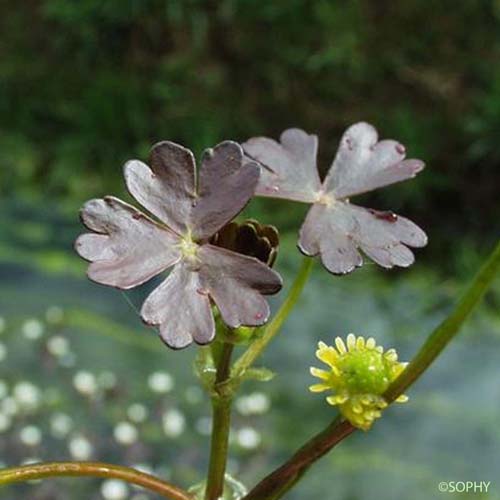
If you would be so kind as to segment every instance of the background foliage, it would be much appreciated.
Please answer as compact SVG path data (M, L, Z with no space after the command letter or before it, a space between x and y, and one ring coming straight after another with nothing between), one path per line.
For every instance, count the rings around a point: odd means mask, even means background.
M250 485L332 418L328 406L307 392L315 342L350 332L375 336L384 346L395 346L407 360L429 330L439 322L500 231L500 147L500 0L379 1L133 0L0 0L0 463L11 465L30 459L75 459L74 442L91 444L91 457L142 465L186 485L199 481L207 459L209 407L196 390L190 371L194 350L171 354L139 320L135 310L152 285L124 295L84 280L85 265L72 254L72 241L81 230L76 213L84 200L110 193L125 197L121 165L132 157L146 158L151 144L167 137L199 152L224 139L243 140L258 133L276 137L285 127L298 126L320 135L320 167L326 172L344 127L360 119L375 123L382 136L401 139L412 156L426 160L428 168L414 180L364 196L367 206L398 211L422 225L430 236L430 246L417 252L417 262L411 270L384 272L370 264L339 281L318 269L295 313L263 361L280 374L269 384L246 387L244 397L257 394L261 409L250 413L237 409L232 437L230 470ZM500 291L497 287L465 333L411 393L412 403L389 413L369 435L356 435L315 469L290 500L307 497L346 500L442 498L436 487L440 480L493 480L500 459L498 357ZM300 259L295 249L296 232L305 208L296 204L257 199L246 213L278 226L283 235L278 267L288 284ZM47 500L107 498L98 483L61 481L10 488L4 498ZM29 409L16 402L18 383L33 383L40 400ZM150 375L165 370L175 385L160 395L147 384ZM93 394L82 394L74 380L81 371L93 374L98 382ZM125 421L136 426L137 436L129 444L115 437L116 427ZM183 429L165 431L164 420L172 409L183 417ZM128 410L136 402L150 409L146 421L133 421ZM70 416L72 424L64 436L52 429L60 414ZM131 489L122 498L147 500L143 493ZM39 442L31 443L26 428L37 426ZM103 386L103 372L116 385ZM488 499L500 498L496 484Z
M226 138L243 140L254 134L278 135L285 127L300 126L321 136L321 168L327 169L343 128L361 118L376 123L384 137L395 137L406 143L411 154L425 160L429 168L417 181L370 196L378 206L404 210L431 230L435 239L434 251L450 253L450 241L498 233L500 204L498 196L500 150L497 146L500 117L500 2L496 0L474 0L431 2L408 0L396 4L387 0L258 2L254 0L190 1L130 0L30 0L22 3L0 0L0 151L2 196L26 194L63 201L73 209L89 197L122 189L121 164L131 157L145 158L151 144L166 137L199 151ZM436 234L442 237L438 248Z

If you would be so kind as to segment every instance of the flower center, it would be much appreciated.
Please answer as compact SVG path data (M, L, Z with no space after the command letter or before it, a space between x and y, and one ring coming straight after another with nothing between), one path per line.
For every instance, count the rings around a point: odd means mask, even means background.
M178 244L180 250L183 258L189 261L194 262L198 260L197 254L198 248L198 244L193 241L190 230L180 241Z
M335 199L331 194L320 191L317 195L316 202L316 203L324 205L328 207L329 207L333 206L336 200Z

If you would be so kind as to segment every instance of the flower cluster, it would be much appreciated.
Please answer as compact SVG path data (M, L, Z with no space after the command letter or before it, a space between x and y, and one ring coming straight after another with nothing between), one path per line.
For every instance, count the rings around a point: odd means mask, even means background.
M381 417L381 412L387 405L382 395L392 382L398 377L405 367L406 363L399 362L396 351L392 348L385 352L381 346L377 346L375 340L371 337L366 340L361 336L357 337L352 333L347 336L346 344L339 336L335 340L335 347L319 342L316 354L317 358L328 366L329 370L324 370L317 368L311 368L311 374L322 381L309 387L312 392L319 392L330 391L334 393L326 397L327 402L332 405L338 405L341 413L352 425L364 430L368 430L375 419ZM401 395L396 401L402 403L408 400L407 396Z
M76 242L76 251L90 262L88 276L96 282L124 289L135 287L172 267L170 274L147 298L141 308L141 316L147 324L159 326L160 337L172 348L182 348L194 341L202 345L212 341L216 331L213 310L231 328L260 326L269 319L269 307L263 296L278 292L282 285L280 276L271 269L276 257L279 242L276 228L250 220L240 224L233 221L254 195L282 198L313 204L300 230L299 249L308 256L320 256L325 267L334 274L348 273L362 264L361 251L383 267L409 266L415 259L409 247L423 247L427 241L425 233L412 222L393 213L363 208L350 203L349 197L413 177L425 166L420 160L405 159L405 147L393 140L378 141L377 131L368 123L356 123L345 132L334 161L325 179L321 183L316 164L318 138L299 129L285 130L279 142L263 137L250 139L241 146L227 140L204 153L198 178L193 154L187 149L170 141L160 142L152 148L150 166L136 160L128 162L124 167L127 187L132 196L148 211L150 216L116 198L109 196L87 202L81 212L82 221L91 232L81 235Z

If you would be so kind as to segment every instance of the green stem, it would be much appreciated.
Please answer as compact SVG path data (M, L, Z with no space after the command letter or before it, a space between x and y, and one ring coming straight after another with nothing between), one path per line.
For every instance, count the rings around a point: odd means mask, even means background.
M28 465L0 470L0 486L4 486L12 483L22 482L31 480L55 477L78 477L87 476L119 479L140 486L158 494L163 497L173 500L192 500L191 496L183 490L151 475L129 468L106 463L94 462L53 462Z
M214 387L214 392L212 396L213 422L210 457L206 491L205 496L205 500L217 500L222 496L224 487L224 480L227 462L231 413L232 393L228 386L230 371L230 364L233 345L229 343L224 343L217 364L217 369Z
M408 366L396 380L392 383L384 394L384 398L391 403L415 382L436 358L457 333L462 325L488 289L500 268L500 242L479 271L449 316L433 331L417 354ZM313 463L330 451L336 445L356 430L350 423L337 417L326 429L312 438L291 458L284 464L263 479L243 500L276 500L282 497L305 473Z
M482 298L491 284L500 268L500 241L479 271L449 316L432 332L411 362L396 380L392 383L384 394L384 398L389 403L393 401L418 379L443 350L459 331L462 325Z
M247 369L250 368L255 361L260 355L278 332L297 302L312 270L314 259L305 256L295 279L285 300L274 317L268 325L263 328L263 333L254 340L242 356L235 362L232 372L234 377L238 377L244 374Z

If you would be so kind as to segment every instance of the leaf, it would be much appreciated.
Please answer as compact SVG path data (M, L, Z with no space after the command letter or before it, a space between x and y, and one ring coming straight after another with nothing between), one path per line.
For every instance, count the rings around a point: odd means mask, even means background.
M258 368L251 368L245 371L241 378L243 380L255 380L261 382L266 382L270 381L275 377L276 373L264 367Z

